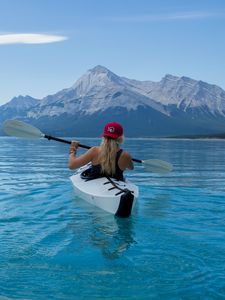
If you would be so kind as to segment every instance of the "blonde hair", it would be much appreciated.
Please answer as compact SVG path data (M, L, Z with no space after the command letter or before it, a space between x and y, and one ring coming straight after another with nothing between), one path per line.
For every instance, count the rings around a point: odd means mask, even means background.
M113 139L109 137L103 137L100 147L101 147L101 150L99 158L102 171L102 173L105 173L111 176L115 175L116 171L116 152L117 154L119 144L122 144L124 140L124 137L122 136L118 137L120 138L114 139Z

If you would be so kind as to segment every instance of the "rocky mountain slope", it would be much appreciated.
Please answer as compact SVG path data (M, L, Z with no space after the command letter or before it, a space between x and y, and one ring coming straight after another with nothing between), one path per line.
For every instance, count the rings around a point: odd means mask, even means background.
M97 66L87 71L73 86L39 100L28 96L14 98L5 105L0 106L0 124L6 119L13 118L21 119L37 126L44 132L57 135L84 136L97 136L101 133L104 123L112 120L120 122L124 125L126 136L138 136L142 137L213 133L225 132L225 91L217 86L185 77L179 77L167 75L158 82L134 80L118 76L103 66Z

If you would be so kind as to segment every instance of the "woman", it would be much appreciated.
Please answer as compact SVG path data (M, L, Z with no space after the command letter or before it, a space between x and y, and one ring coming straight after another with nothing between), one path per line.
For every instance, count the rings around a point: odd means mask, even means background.
M110 122L105 125L104 129L103 138L100 146L96 146L91 148L85 153L77 157L76 155L77 149L79 146L79 142L75 141L72 142L71 145L69 157L69 168L74 169L78 168L90 162L92 165L88 172L90 177L95 178L103 176L109 176L115 178L115 179L124 181L123 173L125 169L133 170L133 164L132 159L129 153L121 149L119 145L123 143L123 129L121 125L115 122Z

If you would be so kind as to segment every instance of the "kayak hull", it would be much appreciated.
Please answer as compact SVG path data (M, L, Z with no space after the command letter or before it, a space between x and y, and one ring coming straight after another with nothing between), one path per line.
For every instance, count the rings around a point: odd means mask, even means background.
M103 177L95 179L89 180L82 179L80 175L86 169L82 169L77 171L75 174L70 177L76 196L82 199L91 204L100 208L109 213L116 215L120 217L129 217L135 205L136 200L138 197L139 192L137 186L129 182L124 182L115 180L115 179Z

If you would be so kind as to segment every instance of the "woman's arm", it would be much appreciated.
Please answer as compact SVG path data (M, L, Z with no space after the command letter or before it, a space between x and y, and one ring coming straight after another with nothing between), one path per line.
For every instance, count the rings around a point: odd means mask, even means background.
M95 149L94 149L95 147L90 148L88 151L81 155L77 157L76 156L77 148L79 147L79 143L77 141L73 141L71 144L69 155L68 167L71 169L75 169L80 167L92 161L94 157Z

